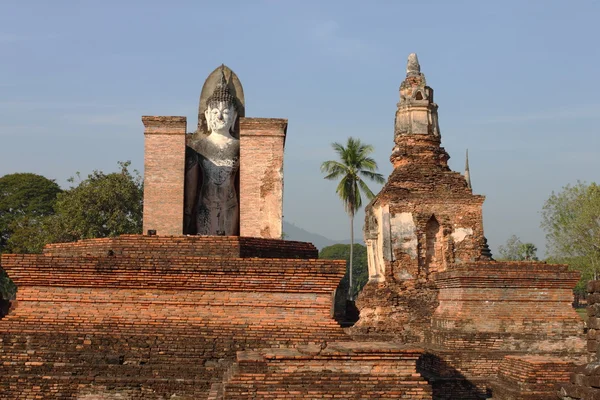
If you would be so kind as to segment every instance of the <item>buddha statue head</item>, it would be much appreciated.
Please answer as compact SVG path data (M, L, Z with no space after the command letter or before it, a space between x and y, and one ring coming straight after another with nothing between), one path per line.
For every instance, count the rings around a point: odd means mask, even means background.
M208 130L211 134L215 133L229 137L237 117L237 110L235 98L231 93L226 81L223 69L221 69L221 77L212 94L207 100L207 108L205 112L205 117L207 122Z

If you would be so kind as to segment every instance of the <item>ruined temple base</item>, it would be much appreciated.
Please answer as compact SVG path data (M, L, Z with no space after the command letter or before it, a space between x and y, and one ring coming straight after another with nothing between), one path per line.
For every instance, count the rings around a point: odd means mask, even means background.
M361 312L360 321L352 328L347 330L353 338L363 340L383 340L418 343L426 351L417 363L418 370L432 385L432 399L478 399L491 398L498 400L556 398L557 383L566 382L575 365L586 362L588 356L583 335L583 322L572 307L572 290L579 278L578 273L569 271L567 266L528 262L477 262L452 266L446 271L434 274L430 281L368 283L357 302Z
M213 400L290 398L291 399L320 399L329 398L352 399L408 399L417 400L431 399L431 387L416 370L416 362L422 355L424 350L388 343L332 342L324 346L298 346L294 348L238 352L237 361L226 375L224 382L213 387Z
M566 380L576 364L588 359L583 336L583 322L572 307L572 290L579 277L578 273L569 271L567 266L536 263L481 262L454 267L433 276L439 291L439 305L431 318L431 329L426 338L427 357L421 365L423 374L440 380L461 379L474 383L471 396L463 399L492 398L496 400L528 399L532 400L551 399L555 397L557 384ZM433 385L434 398L447 398L439 388Z
M511 400L536 400L555 399L557 390L562 383L569 382L570 375L575 366L573 362L554 357L534 356L506 356L500 364L499 368L498 379L491 384L492 391L494 394L494 399Z
M1 264L18 286L17 298L8 315L0 321L0 398L15 400L47 399L108 400L188 400L207 399L212 384L221 381L224 372L234 362L237 350L316 344L347 339L342 329L330 316L333 291L345 272L345 261L316 260L317 249L309 243L238 237L205 237L128 235L116 238L87 240L76 243L49 245L43 255L2 255Z
M384 282L369 282L360 293L356 304L360 311L360 318L357 323L345 330L353 339L363 341L391 341L397 343L424 343L426 333L430 328L430 320L438 304L438 290L432 282L422 281L405 281L397 282L393 280Z

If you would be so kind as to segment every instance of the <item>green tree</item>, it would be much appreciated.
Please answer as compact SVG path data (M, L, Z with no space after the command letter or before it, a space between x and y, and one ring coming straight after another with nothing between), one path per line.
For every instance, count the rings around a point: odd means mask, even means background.
M541 225L546 233L548 256L558 262L568 263L573 268L581 271L584 279L599 279L600 273L600 187L595 183L589 184L578 182L574 186L566 185L559 194L553 192L544 205L542 212L542 220Z
M10 244L23 225L35 225L53 213L53 206L61 189L54 181L33 173L15 173L0 177L0 253L13 252ZM0 296L4 299L13 298L16 292L16 287L5 271L0 269Z
M50 242L49 236L50 228L47 223L53 216L48 216L41 218L32 218L26 217L18 219L11 224L12 234L8 241L6 247L6 252L16 254L30 254L41 253L45 244Z
M319 258L337 260L346 260L346 273L340 281L335 292L334 307L334 315L336 319L341 320L345 319L346 301L349 290L349 273L350 251L351 246L348 244L335 244L335 245L324 247L319 254ZM354 266L353 264L354 276L352 293L354 297L360 292L368 280L367 248L360 244L354 244L352 247L354 259Z
M340 179L336 191L343 203L346 211L350 218L350 223L351 245L350 249L348 273L349 277L348 296L349 300L353 300L353 255L354 233L354 215L359 210L362 205L361 190L369 200L375 196L362 178L366 178L379 183L384 183L385 181L382 175L377 172L377 162L369 155L374 151L371 145L363 144L360 140L349 137L345 147L339 143L332 143L332 147L340 159L322 162L321 171L326 174L325 179L332 180Z
M517 261L529 260L536 261L538 260L537 254L537 247L532 243L523 243L517 235L511 235L507 240L506 244L499 246L498 250L499 252L498 260Z
M354 264L353 265L354 275L352 292L355 297L368 281L368 274L367 251L366 247L360 244L355 244L352 246L353 260ZM347 291L349 278L348 274L350 259L350 254L351 246L348 244L335 244L335 245L324 247L319 254L319 258L337 260L346 260L347 271L345 275L342 279L339 287L344 287Z
M80 180L79 184L60 194L55 205L56 214L46 222L50 240L59 241L67 242L82 239L116 236L122 234L142 233L143 189L142 179L137 171L131 173L128 169L130 162L119 162L120 172L106 174L101 171L94 171L83 181L77 173ZM74 183L76 178L71 178L70 182Z
M11 223L12 235L6 245L7 251L15 253L40 253L46 243L67 242L83 239L116 236L120 234L142 233L143 182L136 170L132 174L128 169L130 162L119 162L121 171L107 174L101 171L95 171L82 180L78 174L79 181L69 189L58 194L54 207L55 213L39 218L21 218ZM71 177L69 180L73 185L77 179Z
M0 177L0 252L8 252L7 245L15 230L24 224L34 223L54 213L54 206L57 196L62 190L54 181L33 173L16 173Z

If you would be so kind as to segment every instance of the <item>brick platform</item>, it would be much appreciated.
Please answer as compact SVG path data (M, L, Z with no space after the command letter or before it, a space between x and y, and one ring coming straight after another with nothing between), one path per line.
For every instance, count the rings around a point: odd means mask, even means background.
M492 391L494 395L494 399L513 400L534 400L555 399L557 390L561 383L569 382L569 378L575 366L574 363L553 357L535 356L528 356L506 356L499 366L498 379L492 383Z
M496 400L523 399L544 399L555 395L555 383L565 379L576 363L586 359L585 345L582 337L583 323L571 305L573 297L572 290L579 277L579 273L568 271L567 266L528 262L478 262L450 268L433 276L439 291L439 305L433 315L426 345L427 353L420 365L420 369L433 385L433 398L455 398L443 396L456 393L456 382L471 382L471 395L461 395L461 399L492 397Z
M50 256L94 256L121 255L133 257L143 257L160 258L177 256L247 258L275 258L314 259L318 258L318 249L310 243L273 239L266 239L250 237L202 236L156 236L134 235L123 235L113 238L89 239L71 243L50 244L45 247L43 253Z
M306 258L313 250L311 246L279 241L254 241L242 238L162 237L126 236L121 238L84 241L69 245L49 245L44 255L2 255L2 266L20 288L8 316L0 321L1 359L0 398L13 399L51 398L56 399L92 398L161 399L165 398L196 399L207 398L210 385L219 381L239 350L345 340L345 333L330 316L332 293L345 271L345 261L315 260ZM285 254L299 258L240 258L255 243L255 254Z
M299 346L293 349L275 349L238 353L237 361L228 373L223 384L213 387L213 399L322 399L326 398L353 399L431 399L431 389L427 383L416 371L416 361L422 354L422 350L415 348L409 348L389 343L375 343L344 342L340 343L329 343L325 349L318 346Z

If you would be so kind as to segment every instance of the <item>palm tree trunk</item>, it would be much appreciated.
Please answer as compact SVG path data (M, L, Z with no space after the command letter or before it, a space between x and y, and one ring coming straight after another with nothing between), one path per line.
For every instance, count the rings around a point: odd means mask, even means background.
M349 270L349 280L348 299L353 302L353 251L354 239L353 224L354 214L352 211L350 215L351 235L351 245L350 249Z

